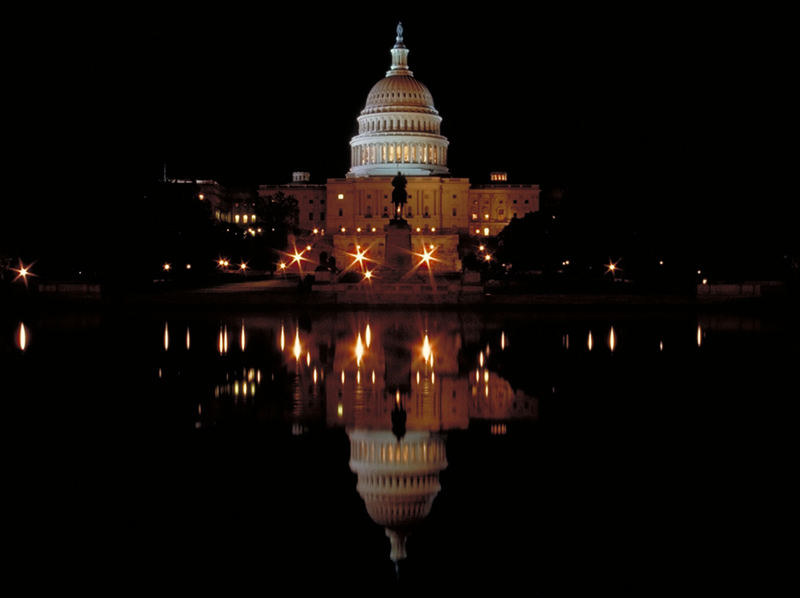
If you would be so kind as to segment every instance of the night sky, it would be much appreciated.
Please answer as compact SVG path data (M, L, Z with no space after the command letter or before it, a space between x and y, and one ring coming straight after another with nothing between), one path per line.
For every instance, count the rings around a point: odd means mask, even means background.
M230 185L289 182L293 170L310 170L314 182L344 175L349 165L349 142L369 90L389 68L397 21L403 21L411 71L430 89L443 120L442 132L450 141L450 173L484 183L492 170L507 170L511 182L568 185L587 204L617 220L637 222L640 217L699 223L729 240L757 231L759 236L792 236L790 191L784 184L794 160L778 143L796 133L796 118L786 116L797 98L786 70L789 42L786 15L703 11L692 8L650 9L505 7L494 3L472 10L383 10L289 8L273 14L262 9L121 9L100 14L48 13L48 23L20 18L20 43L8 48L9 144L16 150L8 160L5 227L45 237L89 221L94 226L130 220L144 185L160 177L165 162L169 178L212 178Z

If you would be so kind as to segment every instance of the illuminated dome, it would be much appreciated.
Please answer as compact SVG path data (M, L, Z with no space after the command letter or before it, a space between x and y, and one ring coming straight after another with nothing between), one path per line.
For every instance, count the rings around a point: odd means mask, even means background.
M437 434L426 431L408 431L400 441L389 430L368 430L359 429L348 431L351 448L350 469L358 475L357 490L364 501L368 513L372 520L385 528L385 532L390 541L390 559L396 563L406 557L406 538L415 526L429 514L434 500L440 490L439 474L447 465L444 439Z
M440 134L441 118L434 106L432 95L425 85L415 79L407 64L408 50L403 43L403 31L401 23L397 29L396 45L391 49L392 65L385 78L377 82L369 92L365 106L358 118L359 134L351 139L351 167L347 177L370 176L393 176L400 172L407 176L437 176L448 175L447 160L448 140Z

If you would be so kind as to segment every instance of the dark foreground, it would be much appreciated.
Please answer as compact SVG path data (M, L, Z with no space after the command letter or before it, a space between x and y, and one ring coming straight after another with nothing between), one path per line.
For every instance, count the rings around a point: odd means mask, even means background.
M782 541L794 537L792 466L799 323L793 313L574 311L569 313L438 311L191 310L167 309L14 312L0 319L0 354L3 364L6 580L32 592L74 590L110 594L163 591L212 593L346 591L368 594L482 588L505 594L521 587L531 591L711 592L736 588L764 593L792 563ZM403 389L409 423L443 435L448 459L430 512L413 530L398 579L383 529L368 516L351 467L348 429L392 426L381 414L391 403L395 387ZM430 335L436 356L429 376L418 355L423 334ZM351 355L368 322L374 341L361 364ZM19 322L26 326L26 350L19 349ZM240 393L252 369L248 396ZM292 355L295 336L303 348Z

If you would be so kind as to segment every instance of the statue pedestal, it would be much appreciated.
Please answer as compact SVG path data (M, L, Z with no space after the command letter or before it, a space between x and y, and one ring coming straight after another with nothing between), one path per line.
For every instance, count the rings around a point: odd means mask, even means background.
M386 255L385 260L389 270L381 277L388 280L398 280L411 271L412 267L411 240L411 228L406 220L401 219L397 220L390 220L386 230Z

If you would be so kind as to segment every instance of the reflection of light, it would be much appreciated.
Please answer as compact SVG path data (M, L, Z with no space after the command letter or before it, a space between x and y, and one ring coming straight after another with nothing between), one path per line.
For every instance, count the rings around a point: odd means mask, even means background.
M285 336L284 327L285 326L281 325L280 336L280 347L281 351L283 351L285 347Z
M484 366L484 354L482 350L479 354L479 366L482 367Z
M476 383L479 383L480 381L480 371L477 369L476 368L475 375Z
M608 342L609 347L612 352L615 350L616 343L616 339L614 330L613 326L612 326L609 333Z
M343 404L341 403L340 402L337 406L337 413L338 417L342 417L343 415Z
M506 346L506 342L505 333L503 332L501 332L501 343L500 341L501 350L504 350Z
M218 337L218 350L220 354L227 353L228 349L228 337L227 326L223 326L220 330Z
M242 321L242 324L240 334L240 346L242 351L244 351L246 346L246 333L244 324Z
M423 357L426 362L430 359L431 355L431 347L429 341L427 333L424 338L422 349L422 353Z
M341 372L341 383L344 384L345 382L345 373L344 368Z
M397 405L400 405L400 392L398 388L396 391L396 393L395 400Z
M188 326L187 325L186 331L186 335L185 339L186 345L186 349L189 350L190 348L191 341L190 340L190 330Z
M21 351L25 351L29 343L29 335L24 323L20 322L17 333L17 345Z
M309 366L310 366L311 357L310 355L310 351L307 351L306 356L306 365Z
M663 351L663 347L664 347L663 341L660 341L659 344L659 350L662 351Z
M700 324L698 324L697 329L696 342L697 340L697 346L700 347L702 343L702 328Z
M317 368L315 367L312 374L313 383L317 383L318 374L317 373Z
M299 338L299 330L296 330L296 334L294 343L293 348L293 352L296 359L298 361L301 354L301 350L302 350Z
M420 373L418 370L416 373L416 382L419 386L420 380Z
M360 365L362 359L364 354L364 346L363 346L360 332L359 331L357 338L355 349L355 352L357 360L357 364Z
M435 384L435 373L433 372L431 372L431 383L432 385Z
M375 384L376 377L375 376L375 370L372 370L371 376L371 380L372 384Z
M360 369L358 369L356 379L357 385L360 385L361 383L361 378Z
M164 333L163 338L164 350L167 351L169 347L169 336L168 323L165 323Z
M591 331L589 331L588 335L587 344L588 350L591 351L593 347L593 340Z
M369 324L366 325L365 335L365 339L366 347L369 348L371 343L371 329Z

